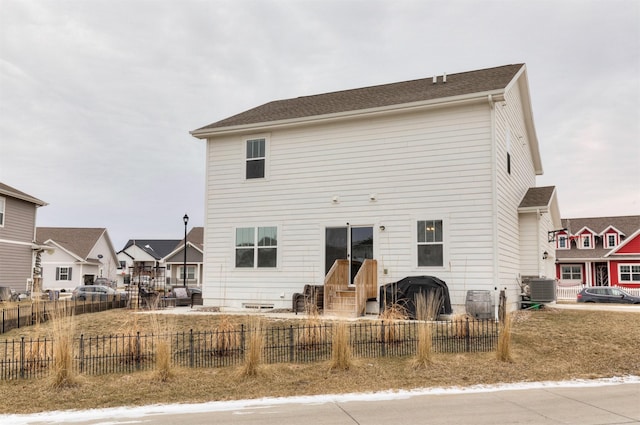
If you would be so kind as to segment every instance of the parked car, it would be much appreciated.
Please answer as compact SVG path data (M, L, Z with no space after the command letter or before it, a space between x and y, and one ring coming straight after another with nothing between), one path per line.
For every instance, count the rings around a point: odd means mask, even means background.
M85 300L106 301L111 301L119 299L127 299L128 294L125 292L119 292L105 285L82 285L77 287L72 291L71 300L77 300L81 301Z
M577 302L590 303L615 303L636 304L640 304L640 298L632 295L618 288L601 286L599 287L588 287L581 290L577 295Z
M96 278L94 282L93 281L93 285L100 285L107 286L113 289L117 288L116 287L116 282L113 281L106 278Z

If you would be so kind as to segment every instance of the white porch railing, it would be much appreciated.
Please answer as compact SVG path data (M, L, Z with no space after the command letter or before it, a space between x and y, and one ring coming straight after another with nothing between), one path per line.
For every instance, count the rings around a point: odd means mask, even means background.
M578 292L583 289L584 285L577 285L573 286L557 286L557 301L576 301L577 296ZM621 287L619 288L630 294L636 296L640 296L640 288L629 288Z

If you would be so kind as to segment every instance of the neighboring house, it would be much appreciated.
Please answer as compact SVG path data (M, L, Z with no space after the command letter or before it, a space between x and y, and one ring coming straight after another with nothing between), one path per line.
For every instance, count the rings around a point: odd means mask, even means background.
M55 253L42 255L43 283L43 289L68 290L84 284L91 284L98 278L106 278L115 281L117 276L118 260L106 228L78 228L56 227L38 227L36 233L37 240L42 244L55 248Z
M174 250L165 257L163 261L167 269L167 282L173 286L182 286L186 283L187 286L201 286L203 273L203 239L204 227L195 227L187 234L186 243L186 268L187 272L185 281L183 271L185 263L185 240L178 242Z
M568 286L579 284L590 286L619 286L640 288L640 215L630 216L582 218L562 219L562 230L557 233L554 241L556 256L556 275L561 285Z
M39 269L37 261L41 254L46 248L35 243L35 236L37 209L48 204L41 200L0 182L0 286L9 287L16 291L30 290L34 277L39 277Z
M203 303L230 308L291 308L293 294L302 292L306 284L322 285L335 277L348 289L355 280L374 285L373 298L379 286L408 276L431 275L446 281L454 309L462 310L468 290L487 290L495 301L504 288L511 308L519 301L521 276L553 276L553 259L543 255L553 251L546 232L560 228L560 216L554 187L536 188L536 176L543 172L532 113L526 66L518 64L482 70L270 102L191 132L193 136L207 141Z
M180 241L176 240L132 239L127 242L122 250L117 253L117 257L119 261L121 270L125 278L124 283L144 284L156 287L163 288L168 284L166 265L163 259L170 254L176 247Z

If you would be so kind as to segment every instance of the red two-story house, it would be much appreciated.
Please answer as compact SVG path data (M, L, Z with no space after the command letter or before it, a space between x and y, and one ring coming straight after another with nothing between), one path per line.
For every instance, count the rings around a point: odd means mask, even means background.
M578 284L589 286L621 286L631 288L640 288L640 215L632 216L581 218L562 219L563 229L555 234L556 259L556 275L561 286L570 286Z

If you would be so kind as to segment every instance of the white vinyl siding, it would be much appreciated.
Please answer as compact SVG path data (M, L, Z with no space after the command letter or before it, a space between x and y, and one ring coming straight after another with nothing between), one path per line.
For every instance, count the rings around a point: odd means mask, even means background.
M542 252L547 248L538 241L543 233L546 239L546 223L538 222L532 217L525 228L520 221L524 215L518 213L518 207L528 189L536 186L535 175L526 125L524 121L525 113L522 106L522 97L520 87L516 84L505 94L505 102L497 102L492 109L495 124L493 129L495 140L493 163L495 174L495 195L496 201L493 207L493 225L496 230L494 236L494 254L490 257L495 266L494 285L489 289L500 288L507 288L507 300L518 300L520 288L515 283L525 270L532 275L545 274L540 263ZM510 140L510 146L507 146L507 134ZM507 159L507 147L510 154ZM506 165L510 160L510 167ZM525 238L521 242L520 237Z
M267 179L238 179L237 164L246 162L245 141L254 136L242 134L219 136L207 142L207 171L204 273L204 304L240 307L245 301L290 308L293 293L302 292L305 284L322 284L324 280L324 240L326 227L351 226L373 226L374 258L378 260L378 284L394 282L408 276L424 274L426 269L418 266L416 226L419 220L443 220L444 252L441 267L428 272L447 282L453 304L464 305L467 290L515 287L521 260L518 206L527 189L535 185L535 175L529 150L518 88L514 87L504 107L497 103L493 109L486 100L472 104L379 116L374 119L352 119L270 130L267 146ZM254 267L236 267L236 248L257 250L257 244L237 248L235 228L259 227L265 221L278 227L277 256L278 267L257 270L254 250ZM505 137L507 124L511 127L511 175L507 174ZM539 234L546 238L546 227L532 229L531 241ZM518 299L513 288L508 295L510 300Z
M428 218L446 218L451 233L447 248L448 256L437 276L448 282L461 281L473 270L475 282L466 289L480 289L493 284L493 265L491 261L494 243L492 217L491 162L489 105L481 104L469 106L381 118L377 120L345 121L326 126L295 128L270 132L268 145L269 179L257 181L249 187L236 180L232 164L237 164L238 142L247 138L231 136L208 142L207 228L204 267L205 281L216 289L204 293L211 303L238 306L247 301L270 303L284 307L290 306L292 294L303 290L305 283L321 284L324 280L324 227L334 225L374 225L374 258L378 259L381 284L425 272L416 265L416 222ZM278 268L263 268L258 279L251 268L236 268L235 263L235 233L226 229L247 227L244 223L259 223L265 219L278 224ZM463 301L465 291L450 284L451 296ZM385 225L385 232L380 232L379 225Z

